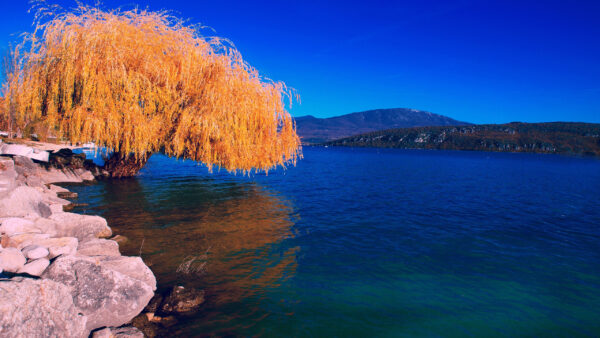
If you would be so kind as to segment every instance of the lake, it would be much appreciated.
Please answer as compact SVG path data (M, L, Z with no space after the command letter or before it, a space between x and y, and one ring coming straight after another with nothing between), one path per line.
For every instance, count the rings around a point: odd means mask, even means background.
M304 158L295 167L250 177L209 171L195 163L154 155L136 179L101 181L96 184L68 187L79 194L79 203L90 203L76 211L104 216L115 233L131 239L121 247L124 254L141 255L156 275L160 289L181 285L205 289L207 299L201 312L171 328L174 335L357 336L600 336L600 159L532 154L319 147L304 147Z

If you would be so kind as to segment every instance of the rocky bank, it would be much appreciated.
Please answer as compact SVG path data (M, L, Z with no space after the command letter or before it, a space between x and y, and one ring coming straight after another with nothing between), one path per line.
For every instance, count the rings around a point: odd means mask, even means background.
M142 337L142 332L128 325L146 306L153 297L156 289L156 278L140 257L128 257L120 255L118 242L111 240L112 232L105 219L98 216L83 215L67 212L71 203L61 197L73 197L71 192L52 183L82 182L94 179L94 175L83 162L79 164L58 160L50 154L48 162L37 162L46 160L38 150L20 154L0 155L0 337L87 337L92 334L99 337Z

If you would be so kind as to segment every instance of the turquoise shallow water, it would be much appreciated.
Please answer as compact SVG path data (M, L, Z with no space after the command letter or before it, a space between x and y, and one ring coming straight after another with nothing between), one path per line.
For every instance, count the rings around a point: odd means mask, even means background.
M88 205L77 212L104 215L115 232L131 239L122 249L127 254L140 254L156 273L161 289L180 284L206 289L207 301L201 313L178 324L172 332L179 335L364 336L600 336L600 159L547 155L467 152L305 147L303 160L289 170L245 177L209 172L191 161L179 161L155 154L136 179L100 182L92 186L71 186Z

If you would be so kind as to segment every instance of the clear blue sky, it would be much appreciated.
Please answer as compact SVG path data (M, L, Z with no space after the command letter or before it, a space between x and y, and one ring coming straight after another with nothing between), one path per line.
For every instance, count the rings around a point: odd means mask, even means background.
M269 78L282 80L299 91L303 103L293 106L292 115L297 116L310 114L321 118L376 108L405 107L426 110L473 123L501 123L513 121L579 121L600 123L600 1L527 1L502 0L498 1L340 1L248 1L104 0L105 8L141 6L154 10L168 9L185 18L213 27L218 35L232 40L248 62ZM27 13L28 4L26 0L4 1L0 15L0 47L5 49L15 33L31 30L32 16ZM67 7L74 6L74 1L61 0L53 2Z

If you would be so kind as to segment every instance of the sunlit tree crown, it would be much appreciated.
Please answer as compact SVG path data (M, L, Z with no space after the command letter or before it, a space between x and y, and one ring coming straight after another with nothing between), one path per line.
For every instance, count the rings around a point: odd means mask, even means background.
M38 11L37 19L50 14L44 22L38 22L34 33L25 36L24 40L12 50L3 91L3 115L16 127L22 129L32 125L39 126L36 130L42 137L49 133L72 142L94 142L111 150L143 157L152 152L163 151L168 155L200 161L211 167L215 165L233 171L268 170L276 166L295 162L299 155L300 145L293 120L285 108L285 102L293 100L292 94L283 83L262 79L256 70L244 62L239 52L220 39L203 37L195 26L190 26L164 12L105 10L94 7L81 6L72 11L51 13L46 8Z

